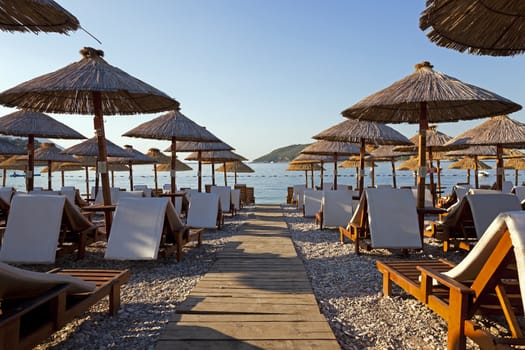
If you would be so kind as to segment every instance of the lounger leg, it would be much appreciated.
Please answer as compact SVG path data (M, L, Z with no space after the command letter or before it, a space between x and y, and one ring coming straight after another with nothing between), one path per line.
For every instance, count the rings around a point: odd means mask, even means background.
M116 316L120 307L120 283L114 283L111 288L111 290L109 294L109 314L112 316Z
M467 316L468 302L469 296L458 290L450 289L449 311L448 328L448 350L464 350L466 347L466 341L464 325Z
M390 278L390 274L388 271L384 271L383 274L383 295L386 296L391 296L392 292L392 284Z

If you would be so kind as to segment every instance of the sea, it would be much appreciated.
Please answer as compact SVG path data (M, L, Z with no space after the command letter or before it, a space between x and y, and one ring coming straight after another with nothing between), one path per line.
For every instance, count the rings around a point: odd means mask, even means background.
M306 184L305 171L285 171L289 163L248 163L255 173L237 173L237 183L254 187L255 203L274 204L286 203L287 187L297 184ZM450 192L454 184L467 182L467 170L448 169L449 161L441 161L442 174L441 178L442 188L445 194ZM153 165L134 165L133 170L133 179L134 185L147 185L152 188L154 187ZM176 173L177 187L192 188L197 188L197 163L189 162L187 163L193 170ZM64 185L77 187L83 195L86 191L85 170L69 171L64 173ZM391 164L387 162L376 163L375 172L375 185L392 184ZM338 185L349 185L356 186L356 173L355 168L338 168ZM112 186L129 190L129 171L121 171L109 175L113 181ZM396 171L397 186L413 186L415 182L413 171ZM25 191L25 177L11 177L14 172L8 170L5 182L7 186L11 186L20 191ZM235 182L233 173L229 173L225 181L223 173L215 171L215 185L228 185L233 187ZM495 181L496 169L490 169L487 176L479 177L479 185L492 185ZM46 189L48 185L48 178L47 173L41 173L40 176L35 176L34 186L42 187ZM324 182L333 184L333 164L325 164ZM203 165L203 184L212 184L211 165ZM158 183L160 188L165 184L170 184L169 172L158 172ZM58 190L62 185L60 172L53 172L52 177L52 188ZM95 174L94 170L89 170L89 189L95 185ZM365 186L371 186L370 168L365 168ZM506 170L506 179L515 182L515 170ZM316 171L314 175L314 186L320 186L320 172ZM525 180L525 174L523 171L518 178L519 185ZM494 168L496 162L486 159L487 164ZM474 171L471 171L470 183L474 185ZM308 187L311 187L311 175L308 171ZM37 166L34 173L39 173L42 168Z

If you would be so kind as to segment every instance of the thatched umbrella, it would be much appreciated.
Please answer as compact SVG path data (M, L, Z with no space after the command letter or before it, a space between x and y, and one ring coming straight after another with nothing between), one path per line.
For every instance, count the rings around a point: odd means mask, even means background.
M366 120L389 123L401 123L406 122L419 124L419 161L420 167L418 179L417 208L424 208L426 163L426 134L429 123L448 122L460 120L478 119L504 113L510 113L521 109L520 105L491 92L460 81L444 74L433 70L430 62L424 62L416 65L414 73L396 82L390 86L363 99L342 112L343 116L353 119Z
M12 32L32 32L37 34L41 32L49 33L54 32L66 34L70 31L74 31L80 28L79 20L53 0L12 0L10 1L0 1L0 30Z
M0 155L18 155L27 154L26 150L23 149L10 142L4 138L0 138ZM7 168L3 168L3 177L2 181L3 183L3 187L5 187L6 186Z
M499 56L511 56L525 52L525 6L522 0L493 0L489 1L469 0L456 0L452 1L442 0L427 0L427 7L422 13L420 20L420 28L424 31L430 28L427 33L430 40L438 45L462 52L466 51L473 54Z
M181 161L177 159L176 162L176 171L191 171L192 169L191 167ZM171 169L171 165L170 163L164 164L162 164L158 165L157 170L160 171L170 171Z
M128 153L128 157L122 157L110 158L109 161L111 163L117 163L126 164L129 171L130 191L134 190L133 189L133 164L151 164L155 163L155 160L139 151L134 149L131 145L124 145L124 150Z
M333 181L334 185L334 189L337 189L337 162L339 156L349 156L356 155L360 153L360 148L358 144L349 142L333 141L320 140L305 147L301 152L302 154L329 155L333 156L334 170ZM321 187L323 187L323 178L321 178Z
M112 164L111 159L109 156L108 161L108 171L111 172L111 186L115 188L114 173L117 172L128 172L130 171L130 167L128 165L120 163L113 163ZM90 168L96 172L96 167L95 167Z
M148 156L153 159L154 159L153 167L154 173L154 181L155 191L158 191L158 185L157 168L157 164L171 164L171 158L160 152L160 150L156 148L150 148L146 154ZM178 170L177 168L176 166L176 170Z
M515 173L515 186L518 186L519 170L525 170L525 160L522 158L514 158L512 159L506 160L504 163L504 167L507 169L514 169Z
M79 61L71 64L61 69L26 82L0 93L0 103L12 107L26 108L42 112L94 115L94 126L97 136L99 153L98 158L99 164L98 168L101 174L104 204L111 205L109 180L107 169L107 156L103 115L153 113L178 108L179 103L162 92L117 68L108 64L103 58L103 51L90 48L84 48L80 52L84 58Z
M467 156L458 161L452 163L447 167L450 169L467 169L467 183L471 184L470 183L470 171L475 169L475 177L479 176L477 173L479 169L484 170L490 169L490 166L483 162L473 157L469 157ZM476 181L477 184L477 178ZM475 187L478 188L478 186Z
M384 124L358 120L347 120L329 128L314 136L314 139L334 141L339 141L352 142L360 144L360 159L359 190L361 195L364 188L364 160L366 143L378 145L412 145L412 143L404 136L392 128Z
M217 169L218 172L224 171L227 172L233 172L234 174L234 184L237 184L237 174L240 173L252 173L256 172L253 169L243 162L227 162Z
M452 147L456 146L475 145L496 145L497 171L496 189L501 190L502 188L504 172L503 163L503 146L513 147L517 147L525 145L525 124L519 122L511 119L504 115L493 117L479 125L466 131L450 140L446 145Z
M308 154L304 154L300 153L300 154L290 161L290 164L320 164L320 180L321 188L324 184L323 182L324 176L324 169L323 164L329 162L334 162L334 156L332 155ZM314 188L314 180L313 175L314 167L312 166L307 170L311 170L311 187ZM307 173L305 174L306 187L308 187L307 178L308 180Z
M384 145L379 147L375 150L371 152L367 158L376 161L376 162L381 161L387 161L391 162L392 179L394 188L397 188L395 162L397 158L405 157L410 156L417 153L414 151L397 151L393 149L397 146L391 145Z
M49 171L53 172L60 171L61 173L61 185L65 187L65 172L68 171L77 171L85 169L80 164L76 163L69 163L67 162L63 163L53 162L50 168L47 166L42 168L40 171L41 175L43 173L49 173ZM78 162L78 158L75 158L75 161Z
M198 191L201 192L202 190L202 153L206 151L230 151L235 149L227 144L219 140L218 142L190 141L177 141L176 145L176 149L182 152L197 152L198 168ZM215 165L216 164L212 163L212 183L215 184Z
M48 190L52 190L52 162L78 162L73 156L66 154L62 154L60 148L56 147L54 143L42 143L39 148L35 150L34 155L35 161L46 161L48 169ZM64 182L64 178L62 176L62 186Z
M78 156L89 157L84 159L86 162L82 164L86 167L86 183L88 187L88 180L87 176L88 172L87 166L95 166L97 170L95 180L95 197L97 194L99 182L98 174L107 173L109 170L107 166L107 162L101 162L99 157L100 155L99 145L100 145L98 137L94 137L72 146L62 151L63 153ZM106 156L115 157L126 157L129 155L125 150L108 140L104 138L104 145ZM86 193L89 199L89 188ZM95 164L90 163L95 159ZM108 179L108 187L109 189L109 176ZM95 158L88 158L90 157L97 157Z
M184 115L178 109L169 112L142 124L123 134L123 136L167 140L171 141L170 147L172 170L170 174L171 180L171 191L173 194L176 190L176 182L175 177L176 171L175 167L176 159L176 151L183 151L177 148L177 141L193 141L220 142L219 139L205 128L197 124Z
M290 164L286 170L287 171L304 171L305 175L305 183L307 188L308 186L308 171L311 171L312 175L311 174L312 184L312 188L314 187L313 182L313 172L315 171L319 171L323 172L324 168L317 162L310 161L312 162L294 163L295 164L290 163Z
M487 156L496 157L496 146L469 146L469 147L451 151L445 153L445 155L452 158L457 157L472 157L474 160L474 165L478 164L478 159L483 159L483 156ZM474 174L475 188L479 188L479 183L478 170L475 166L474 169ZM470 184L470 179L468 176L469 182Z
M86 137L71 128L43 113L35 112L27 110L20 110L4 116L0 118L0 133L8 135L28 137L27 153L28 155L28 165L26 173L26 187L27 191L33 190L34 181L33 177L34 171L34 151L35 137L69 139L85 139Z
M342 162L339 166L341 168L355 168L356 172L356 188L360 187L359 186L359 176L361 161L360 156L351 156L350 158ZM377 166L376 165L373 160L368 160L365 158L364 162L364 166L369 167L373 169ZM363 178L364 176L364 171L363 173Z
M229 150L223 151L216 151L194 152L190 153L185 159L194 161L197 160L201 161L208 162L212 165L212 185L215 185L214 168L214 163L225 163L233 161L246 161L247 159L240 155L233 152ZM227 176L225 170L224 173L225 186L227 186Z

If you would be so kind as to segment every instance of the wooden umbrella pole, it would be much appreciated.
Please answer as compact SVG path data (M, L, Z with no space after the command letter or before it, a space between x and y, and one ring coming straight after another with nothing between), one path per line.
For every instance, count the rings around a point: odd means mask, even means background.
M359 167L357 167L355 168L356 172L356 187L354 188L358 189L359 187Z
M334 153L334 181L333 179L334 186L334 190L337 190L338 186L337 185L337 166L338 154L336 153Z
M496 189L501 191L502 189L503 180L504 172L504 167L502 155L503 153L503 148L502 144L498 144L496 147L497 153L497 174Z
M111 173L111 187L115 187L114 180L114 170L112 170Z
M100 174L100 177L102 184L103 199L104 205L111 205L111 199L109 178L107 166L107 152L105 136L104 125L102 110L102 106L101 93L97 91L93 91L93 99L95 115L94 120L94 126L96 133L99 151L99 157L97 163L97 170Z
M429 170L430 174L429 175L429 182L432 198L432 202L434 207L436 203L436 194L434 188L433 164L432 151L432 147L428 147L428 152L429 158L428 156Z
M308 188L308 174L307 169L303 170L305 171L305 187Z
M157 168L157 164L155 163L153 164L154 176L154 180L155 192L159 191L158 190L158 181Z
M392 177L393 179L393 188L397 188L396 177L395 163L395 159L393 158L391 158Z
M224 183L226 187L227 185L227 177L226 162L223 162L223 166L224 170L223 168L224 172L223 170L224 178Z
M133 179L133 164L131 160L128 162L129 170L129 175L130 187L130 191L133 191L134 186Z
M237 185L237 170L235 166L234 171L234 184Z
M518 186L518 169L515 169L515 186Z
M471 176L471 169L467 169L467 183L470 184Z
M213 186L217 185L215 183L215 165L213 159L211 162L212 178L212 186Z
M437 163L437 197L440 198L441 196L441 172L440 161L438 158Z
M89 199L90 199L90 195L89 180L89 172L87 164L85 167L86 189L86 198Z
M64 170L61 170L61 182L63 188L65 185L65 174Z
M312 163L311 166L311 188L314 189L314 163Z
M359 170L359 196L361 197L362 194L364 190L364 167L365 147L365 140L363 137L360 141L360 149Z
M2 181L3 183L3 187L6 187L6 180L7 174L7 170L5 167L3 170L3 177Z
M320 172L320 186L323 191L324 187L324 161L321 161L320 163L321 167Z
M375 164L372 160L371 167L371 171L370 169L371 177L371 186L374 187L375 187Z
M201 192L202 192L202 164L201 155L202 155L201 151L198 151L198 191Z
M426 158L426 135L428 127L427 110L427 106L426 102L421 102L420 105L419 135L419 148L418 152L419 160L419 165L417 181L417 193L416 208L424 208L425 196Z
M48 190L52 190L52 173L51 168L52 162L50 161L48 161Z
M26 190L29 192L33 190L34 186L34 152L34 135L28 135L28 143L27 147L28 157L28 168L26 172Z
M476 189L479 188L479 183L478 170L478 159L477 155L474 156L475 168L474 176L475 178L475 187ZM470 185L470 180L469 183Z
M170 193L175 193L176 191L176 170L175 172L176 166L176 138L172 136L171 143L171 159L170 176L171 180L170 185L171 188Z

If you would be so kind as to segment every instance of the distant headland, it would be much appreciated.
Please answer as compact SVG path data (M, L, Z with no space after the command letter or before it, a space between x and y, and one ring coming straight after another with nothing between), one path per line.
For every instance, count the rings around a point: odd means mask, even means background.
M288 162L297 157L304 148L310 144L294 144L296 145L291 145L275 149L271 151L271 152L253 160L252 162L257 163L283 162Z

